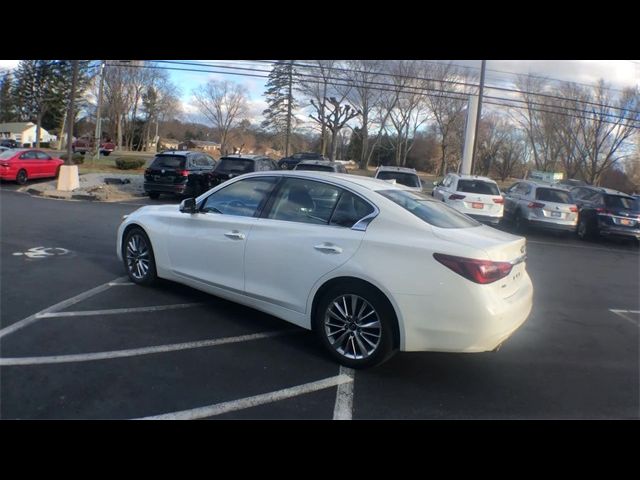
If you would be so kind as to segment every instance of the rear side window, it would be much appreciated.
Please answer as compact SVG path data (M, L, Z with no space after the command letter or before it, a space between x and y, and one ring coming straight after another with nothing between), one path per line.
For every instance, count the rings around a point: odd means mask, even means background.
M482 224L471 218L448 206L444 202L439 202L423 194L416 192L401 190L378 190L377 193L387 198L410 212L422 220L431 225L441 228L466 228L479 226Z
M350 192L343 191L336 207L330 221L330 225L352 228L358 221L374 212L374 208L368 203Z
M480 180L467 180L459 179L457 187L457 191L469 193L483 194L490 195L500 195L499 189L495 183L488 182Z
M186 161L185 157L181 156L165 155L156 157L150 167L151 168L158 168L181 169L185 168Z
M546 188L538 188L536 191L536 200L546 201L556 203L569 204L573 202L568 192L561 190Z

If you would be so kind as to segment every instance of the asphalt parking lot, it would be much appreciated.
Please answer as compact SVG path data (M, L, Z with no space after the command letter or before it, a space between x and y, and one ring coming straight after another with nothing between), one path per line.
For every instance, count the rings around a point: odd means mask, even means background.
M97 203L37 198L0 186L0 417L4 419L120 419L157 418L272 419L640 419L639 383L640 259L638 246L609 240L585 243L573 238L539 233L528 234L528 270L534 285L534 307L528 322L497 352L478 354L401 353L379 368L354 372L334 364L309 332L270 316L167 281L153 287L130 285L114 250L116 230L122 216L144 204L159 203L145 199L128 203Z

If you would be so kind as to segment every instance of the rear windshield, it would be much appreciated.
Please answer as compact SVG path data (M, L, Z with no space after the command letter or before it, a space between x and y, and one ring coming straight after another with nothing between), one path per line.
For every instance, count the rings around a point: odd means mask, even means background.
M403 190L378 190L377 193L389 199L407 210L422 220L431 225L442 228L466 228L480 226L481 224L475 220L461 213L445 204L425 195L421 193Z
M634 198L614 195L605 195L604 198L606 207L611 208L619 208L638 211L638 202L633 199Z
M568 192L561 190L546 188L538 188L536 191L536 200L546 201L556 203L569 204L573 202Z
M333 167L325 165L315 165L311 164L305 165L298 164L295 169L295 170L316 171L332 172L334 171Z
M236 159L222 158L219 163L215 170L215 171L219 172L228 173L235 173L240 174L252 172L254 171L254 161L245 159Z
M388 171L380 171L376 178L383 180L396 180L397 183L410 187L420 187L419 178L416 174L400 172Z
M459 180L458 182L457 191L469 193L483 194L490 195L500 195L499 189L495 183L493 183L481 180Z
M163 168L180 169L184 169L186 160L184 156L162 155L155 158L150 168Z
M0 154L0 159L6 159L10 158L16 154L16 151L14 150L5 150L7 151L2 151Z

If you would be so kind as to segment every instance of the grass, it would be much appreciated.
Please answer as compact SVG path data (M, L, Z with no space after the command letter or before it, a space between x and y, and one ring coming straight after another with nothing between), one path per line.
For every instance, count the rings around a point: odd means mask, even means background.
M148 162L140 168L136 169L124 170L116 168L115 164L115 160L122 157L131 157L132 155L128 152L122 155L112 154L106 157L101 155L97 161L89 155L85 155L85 162L79 165L79 174L90 173L99 173L132 174L142 174L149 163L153 158L153 154L141 155L136 155L136 157L143 158Z

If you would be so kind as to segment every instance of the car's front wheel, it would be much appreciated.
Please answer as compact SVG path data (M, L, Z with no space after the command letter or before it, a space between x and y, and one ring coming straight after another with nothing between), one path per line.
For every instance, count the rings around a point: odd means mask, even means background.
M28 177L26 170L22 169L21 169L18 173L16 177L16 182L21 185L23 185L27 183Z
M391 306L381 298L381 294L373 289L357 283L334 286L327 291L319 302L315 320L315 330L322 343L333 357L341 364L353 368L366 368L381 364L394 354L394 339L393 322L395 322L395 315Z
M153 283L157 278L155 260L150 240L144 231L140 228L133 228L127 232L123 245L123 260L129 277L134 283L146 285Z

